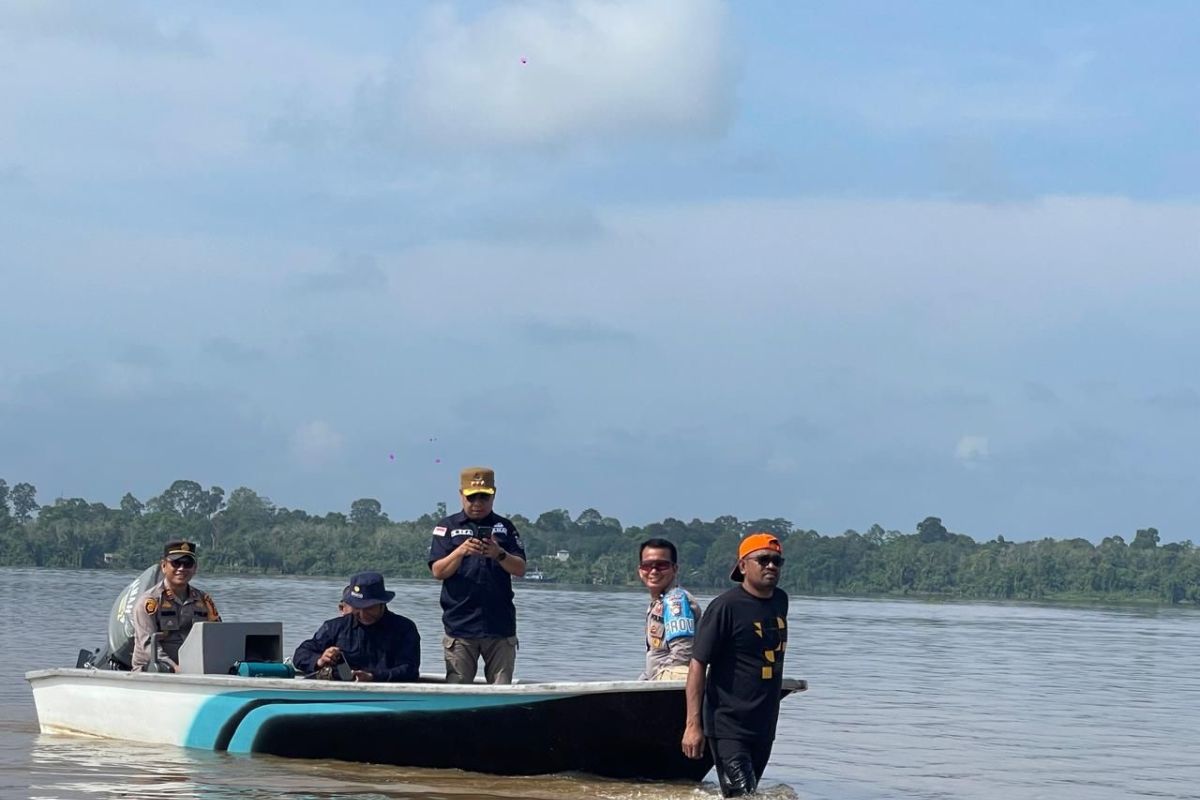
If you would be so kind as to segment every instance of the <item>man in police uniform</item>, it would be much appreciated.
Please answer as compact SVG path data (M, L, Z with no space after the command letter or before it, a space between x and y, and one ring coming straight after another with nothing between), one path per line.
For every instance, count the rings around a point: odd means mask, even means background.
M433 531L428 560L433 576L443 582L441 601L445 634L443 644L448 683L470 683L474 681L480 656L484 658L485 676L488 683L511 683L517 650L516 621L511 576L523 577L526 569L525 551L513 522L494 513L493 506L496 492L494 471L486 467L468 467L460 474L460 493L463 510L440 521Z
M197 567L196 544L187 541L177 540L166 543L160 566L164 576L162 581L138 597L134 609L134 647L132 655L132 669L136 671L144 670L151 660L151 637L160 632L158 661L168 664L177 673L179 649L195 622L221 622L220 616L210 595L191 586Z
M646 668L638 680L685 680L688 676L697 621L701 618L701 610L693 596L676 584L678 573L678 559L677 548L671 541L660 538L650 538L640 544L638 575L649 591L650 601L646 614Z

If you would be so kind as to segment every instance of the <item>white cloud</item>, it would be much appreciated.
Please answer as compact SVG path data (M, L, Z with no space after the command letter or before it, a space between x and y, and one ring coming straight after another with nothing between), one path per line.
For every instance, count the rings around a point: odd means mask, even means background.
M1047 51L1040 59L1024 60L994 54L977 56L967 68L960 62L949 64L917 58L907 63L890 63L885 71L840 75L837 80L809 82L800 90L819 103L847 111L873 127L889 131L935 130L942 131L985 125L991 131L1000 126L1039 126L1081 121L1097 115L1097 110L1086 105L1079 96L1096 56L1085 50L1062 53Z
M344 437L325 421L315 420L303 425L292 434L292 452L302 465L310 467L321 466L339 455L343 447Z
M317 293L336 292L385 292L388 283L387 277L377 264L376 259L368 255L342 253L333 270L311 273L298 277L297 286L300 291Z
M1154 394L1147 401L1150 405L1164 411L1193 413L1200 409L1200 393L1189 386L1182 386Z
M154 372L149 366L121 361L112 361L101 366L98 373L98 390L105 395L115 398L121 398L147 394L155 386L156 378Z
M768 472L773 473L781 473L788 474L796 472L800 466L798 461L795 457L787 455L776 454L768 458L765 467Z
M0 31L16 38L65 38L90 43L99 43L125 50L161 50L195 54L204 52L206 45L189 25L168 25L134 4L106 5L70 2L66 0L40 0L35 3L15 3L0 5Z
M1133 295L1151 303L1198 284L1194 266L1200 205L1140 202L1124 198L1078 196L1001 205L921 201L827 200L735 201L672 207L632 207L603 213L600 220L611 233L606 242L575 259L576 268L602 270L615 290L610 298L587 287L591 307L611 299L615 310L627 310L631 302L642 299L660 316L713 314L757 318L767 309L783 315L803 301L808 315L884 315L901 325L942 325L972 330L988 329L1026 334L1076 319L1084 308L1125 309ZM554 254L547 254L544 268L523 262L550 286L576 277L559 269Z
M432 17L415 53L407 54L386 79L363 87L358 118L368 136L386 141L407 139L411 131L434 146L475 148L557 146L647 136L707 135L722 131L732 118L734 68L726 35L726 8L717 0L661 0L654 2L577 0L506 5L466 21L447 10Z
M989 458L989 437L977 435L964 435L959 439L955 448L955 458L965 465L972 466Z
M206 181L232 167L244 177L265 166L254 149L281 110L300 97L304 105L345 118L348 101L365 76L385 70L388 58L336 38L304 35L303 19L268 15L249 19L208 7L196 12L196 19L174 20L172 10L161 6L96 6L60 1L0 7L0 99L0 106L23 109L20 115L0 115L0 168L17 159L28 181L78 190L77 184L91 180L103 183L166 175L176 182L193 171Z

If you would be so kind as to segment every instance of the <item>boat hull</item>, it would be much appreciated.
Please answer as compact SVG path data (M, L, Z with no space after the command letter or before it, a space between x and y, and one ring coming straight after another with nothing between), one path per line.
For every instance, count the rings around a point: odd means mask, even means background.
M277 709L256 723L252 740L243 736L233 749L304 758L329 758L436 768L456 768L501 775L523 775L574 771L614 778L701 780L712 762L688 760L680 751L680 736L685 709L681 691L672 692L591 694L549 698L500 706L468 708L455 711L415 711L399 714L384 710L355 710L348 713L327 705L312 709Z
M679 751L686 708L682 682L573 682L501 686L444 684L433 679L413 684L348 684L284 679L127 673L80 669L56 669L28 673L43 733L66 732L239 753L260 753L299 758L323 758L418 767L453 768L503 775L531 775L573 771L620 779L700 780L711 767L710 759L689 760ZM788 681L784 692L803 690L803 682Z

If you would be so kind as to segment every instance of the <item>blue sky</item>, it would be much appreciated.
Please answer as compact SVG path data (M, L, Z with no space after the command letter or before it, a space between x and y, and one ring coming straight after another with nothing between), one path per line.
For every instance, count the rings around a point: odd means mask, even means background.
M631 525L674 517L782 517L829 534L873 524L908 531L927 514L979 539L1125 535L1154 524L1166 540L1197 539L1200 395L1194 373L1200 274L1198 9L1192 3L744 3L579 1L494 4L271 4L125 4L115 9L60 2L0 6L0 260L0 477L34 482L44 503L61 494L114 503L128 490L145 500L181 476L227 489L246 484L280 504L323 513L374 496L394 518L411 518L454 496L457 467L482 462L497 467L501 513L594 507Z

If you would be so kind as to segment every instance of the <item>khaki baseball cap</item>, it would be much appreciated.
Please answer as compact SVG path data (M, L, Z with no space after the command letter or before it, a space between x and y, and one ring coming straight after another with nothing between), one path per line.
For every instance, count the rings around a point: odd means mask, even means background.
M463 495L477 494L481 493L490 494L495 494L495 472L489 467L469 467L462 470L460 477L460 490Z

